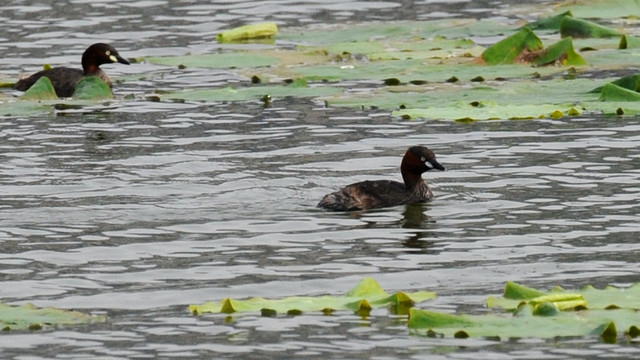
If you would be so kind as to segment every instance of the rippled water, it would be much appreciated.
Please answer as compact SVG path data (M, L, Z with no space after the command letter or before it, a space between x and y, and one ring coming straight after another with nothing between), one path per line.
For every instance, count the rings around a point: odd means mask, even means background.
M636 357L639 348L625 344L604 346L598 339L508 341L433 339L410 335L404 320L377 309L368 320L345 312L329 317L313 314L291 317L264 318L254 314L235 316L231 321L220 315L191 316L186 305L229 297L343 294L365 276L374 276L389 291L433 290L440 297L421 306L442 311L481 311L485 296L500 293L509 279L542 288L614 284L624 286L638 281L640 178L640 122L637 117L585 117L551 120L464 123L400 120L380 111L328 108L308 100L275 100L271 109L256 103L152 103L143 99L153 88L177 88L202 78L206 85L236 80L224 71L183 71L139 64L108 67L113 77L150 72L164 75L150 80L134 80L115 85L118 96L135 95L106 108L61 111L40 117L5 117L0 119L0 302L31 303L109 315L109 323L0 336L2 358L234 358L500 358ZM76 63L78 37L114 41L125 57L208 50L218 29L240 22L274 18L291 24L403 17L397 9L410 9L414 18L427 18L437 12L482 10L482 3L459 2L449 7L433 2L307 2L292 6L276 1L217 4L170 1L71 1L52 8L37 2L13 1L1 6L3 21L13 26L2 31L0 72L8 77L38 67L43 61ZM314 207L322 195L350 182L380 178L399 179L399 161L407 146L419 144L431 147L448 171L427 173L437 199L430 203L349 214L324 212Z

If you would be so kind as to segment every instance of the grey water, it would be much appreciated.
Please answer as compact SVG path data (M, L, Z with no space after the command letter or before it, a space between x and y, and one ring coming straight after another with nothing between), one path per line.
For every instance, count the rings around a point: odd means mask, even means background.
M267 318L256 314L192 316L187 305L229 298L341 295L364 277L374 277L387 291L435 290L439 297L418 306L439 311L483 313L485 297L500 294L508 280L540 288L618 285L624 287L639 281L640 185L640 118L591 116L551 119L465 123L427 120L407 121L378 110L332 108L313 100L275 99L270 109L257 102L230 103L150 102L145 97L159 89L222 85L245 80L223 70L175 69L143 64L105 67L112 77L125 79L114 88L119 101L92 109L68 109L37 116L2 116L0 124L0 302L51 306L109 316L109 322L36 331L0 333L0 352L5 359L280 358L382 359L561 358L637 357L640 349L631 342L605 346L599 339L505 340L427 338L409 333L405 319L380 308L364 319L348 312ZM37 69L42 63L77 64L86 45L96 41L112 42L127 58L214 50L218 30L261 20L276 20L283 26L381 20L420 19L496 12L510 2L362 1L253 2L141 1L62 1L51 3L11 0L0 6L0 75L9 78ZM407 147L420 144L432 148L447 171L425 174L437 197L430 203L354 213L330 213L314 207L323 194L363 179L400 179L399 162Z

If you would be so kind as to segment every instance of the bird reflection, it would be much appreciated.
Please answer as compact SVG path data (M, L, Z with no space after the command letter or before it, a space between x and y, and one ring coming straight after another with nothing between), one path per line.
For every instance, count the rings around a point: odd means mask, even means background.
M437 235L433 232L425 231L435 225L436 221L426 214L429 207L427 203L419 203L415 204L406 205L401 219L390 223L386 222L373 221L370 219L364 219L365 214L372 214L378 211L355 211L348 214L351 218L363 220L364 224L358 227L369 229L381 228L398 227L409 229L423 230L421 231L416 231L413 235L402 241L403 246L410 249L420 249L423 254L430 247L431 243L429 240L434 238ZM411 253L415 253L415 250L407 250Z
M414 204L406 205L405 209L403 213L403 219L399 222L403 228L424 228L426 224L424 223L431 223L433 222L428 215L425 214L427 207L425 204L420 203Z
M433 220L426 213L428 206L427 204L420 203L418 204L411 204L406 206L403 215L403 219L400 221L401 227L409 229L426 229L430 228L432 224L435 224L435 220ZM431 244L429 240L435 236L433 232L421 231L417 231L416 233L403 241L403 245L407 248L412 249L419 249L423 252L429 248Z

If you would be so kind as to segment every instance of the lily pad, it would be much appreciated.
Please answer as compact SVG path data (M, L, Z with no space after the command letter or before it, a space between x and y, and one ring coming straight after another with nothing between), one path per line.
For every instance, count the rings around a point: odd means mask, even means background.
M392 115L409 118L438 119L451 119L461 121L511 119L556 118L568 115L573 112L581 112L570 104L560 105L500 105L493 103L483 104L482 102L478 107L475 102L466 104L459 104L458 106L415 108L410 108L394 111Z
M76 99L83 100L94 100L109 99L113 98L113 94L110 87L102 80L95 76L90 76L84 77L76 84L76 87L72 97Z
M630 90L612 83L604 85L600 93L600 101L640 101L640 93L633 90Z
M640 91L640 74L636 74L632 75L629 75L613 81L610 83L621 87L636 92ZM591 91L599 94L601 92L603 87L599 87Z
M484 51L481 57L486 64L492 65L513 63L514 62L525 54L537 51L543 48L542 42L529 27L524 27L514 34L502 40L488 48Z
M218 34L217 39L218 42L231 42L252 39L270 38L276 36L278 32L278 28L276 24L272 22L267 22L265 23L251 24L235 28Z
M5 116L26 116L38 114L51 113L53 112L53 101L31 101L13 100L9 101L0 103L0 115Z
M636 337L640 335L640 283L625 289L610 287L600 290L590 286L578 291L570 292L558 287L548 292L531 288L512 282L507 282L503 297L489 297L486 304L491 308L505 308L509 313L477 315L454 315L416 309L410 309L409 327L415 332L432 336L439 334L446 336L462 337L539 338L587 336L599 336L606 342L616 342L619 336L618 329L623 331L626 336Z
M163 57L149 57L144 59L150 62L161 65L176 66L211 68L224 68L251 67L270 66L278 63L278 59L270 56L255 52L241 51L236 52L216 53L212 54L194 55Z
M101 322L106 321L106 316L93 316L75 311L71 311L53 308L38 308L31 304L19 306L14 306L0 303L0 326L4 331L13 330L39 330L46 326L73 325Z
M586 302L585 307L591 310L613 308L623 308L635 310L640 310L640 283L634 285L626 289L611 287L599 290L591 286L586 287L580 291L574 292L568 292L560 287L547 292L542 291L524 286L520 284L510 282L506 284L504 297L489 297L486 304L490 307L500 307L509 310L515 310L522 301L528 301L545 296L565 296L568 294L573 294L570 296L580 295Z
M636 15L640 13L640 5L637 0L583 0L579 1L568 1L563 4L560 4L558 8L560 10L566 9L571 11L575 17L581 18L598 19L606 19L625 18L632 15Z
M530 23L526 26L533 30L559 30L562 22L565 17L573 17L572 11L568 10L561 13L550 17L544 18Z
M517 338L546 338L588 336L599 336L606 342L616 342L619 335L617 328L628 334L634 333L640 324L640 313L629 309L611 310L589 310L573 312L553 311L545 315L536 315L534 306L528 305L522 305L515 314L456 315L423 310L415 308L410 309L409 316L409 327L414 333L432 336L442 335L460 338L473 337L487 337L504 339ZM553 309L553 304L546 303L542 306Z
M343 296L301 297L289 297L275 300L260 298L253 298L246 300L236 300L228 298L224 299L218 303L208 302L201 305L190 305L190 310L195 314L210 313L263 312L264 314L285 313L289 314L313 311L322 311L326 313L339 310L350 310L359 313L367 313L371 308L390 307L394 313L406 313L414 304L435 298L435 293L426 291L420 291L412 293L406 293L400 292L393 294L386 293L373 278L365 278L353 289Z
M633 36L625 34L624 33L621 37L619 45L619 49L631 49L640 48L640 37Z
M42 76L28 89L25 91L21 97L21 99L26 100L54 100L59 99L51 82L49 78L45 76Z
M164 99L178 99L192 101L238 101L257 100L266 95L273 97L314 97L327 96L344 92L340 88L328 86L315 86L313 87L301 86L299 81L287 86L265 85L240 88L227 87L219 89L205 89L174 92L159 95Z
M560 31L561 37L586 38L597 38L618 37L622 34L616 30L586 20L570 17L564 17L560 26Z
M571 37L566 37L560 41L542 50L531 62L536 65L558 64L564 66L572 65L573 66L586 65L584 58L574 50L573 42Z

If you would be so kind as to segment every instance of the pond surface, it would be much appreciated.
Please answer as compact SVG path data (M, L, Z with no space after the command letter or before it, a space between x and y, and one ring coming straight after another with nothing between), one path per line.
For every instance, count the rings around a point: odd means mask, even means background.
M117 101L110 105L30 117L6 116L0 119L0 302L60 307L109 316L109 323L34 332L13 332L0 335L0 351L5 359L269 358L406 359L637 357L640 349L625 342L605 346L597 337L559 340L514 340L434 339L409 334L405 319L380 308L365 319L347 312L268 318L256 314L191 316L187 305L225 298L340 295L351 289L362 277L372 276L388 291L434 290L440 297L419 306L440 311L481 312L486 296L500 294L509 280L540 288L617 285L626 286L639 281L640 227L640 121L638 117L578 117L549 120L476 122L404 121L382 111L329 108L313 100L275 99L270 109L259 103L175 103L146 101L145 96L157 89L210 86L244 80L222 70L180 70L143 64L105 66L113 78L135 78L115 85ZM12 1L0 7L4 26L0 38L0 74L7 77L38 69L42 63L77 64L79 55L94 39L114 43L124 57L211 51L218 29L266 19L292 25L354 21L431 18L483 12L507 6L509 2L455 2L446 6L436 2L236 2L223 4L176 1L60 1L53 7L38 2ZM400 179L399 162L407 146L430 146L447 171L426 173L436 197L431 203L356 213L330 213L314 207L322 195L350 183L366 179ZM144 72L155 76L139 80Z

